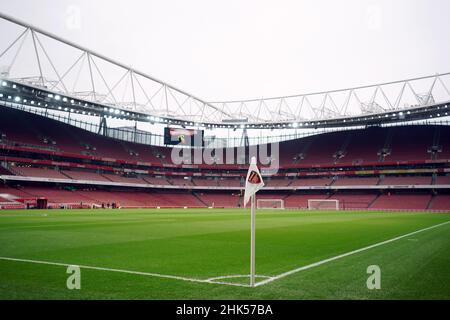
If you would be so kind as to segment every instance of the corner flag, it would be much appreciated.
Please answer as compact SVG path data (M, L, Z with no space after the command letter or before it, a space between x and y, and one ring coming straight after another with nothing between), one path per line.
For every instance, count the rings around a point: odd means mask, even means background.
M264 185L261 175L256 164L256 158L252 157L250 166L247 174L245 190L244 199L244 207L251 198L251 230L250 253L250 286L254 287L256 283L255 280L256 277L255 272L255 234L256 220L255 195L257 191L261 189Z
M261 175L256 164L256 158L252 157L250 166L247 175L245 188L244 201L244 206L245 206L253 195L264 186L264 183Z

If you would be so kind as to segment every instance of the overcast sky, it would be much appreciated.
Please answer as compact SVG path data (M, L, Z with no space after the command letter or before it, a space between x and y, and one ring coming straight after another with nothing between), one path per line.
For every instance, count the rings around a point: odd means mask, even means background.
M384 1L366 0L262 1L166 0L162 1L148 0L70 0L0 0L0 10L63 37L136 68L209 101L266 97L318 91L375 83L450 71L450 4L448 0L388 0Z

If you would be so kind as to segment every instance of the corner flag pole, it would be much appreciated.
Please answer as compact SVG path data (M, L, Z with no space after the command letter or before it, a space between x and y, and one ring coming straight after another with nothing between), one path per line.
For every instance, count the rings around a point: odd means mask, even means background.
M265 186L261 175L258 169L257 164L256 157L252 157L246 179L245 191L244 198L244 205L245 207L250 199L251 203L251 230L250 253L250 286L253 287L256 285L255 278L255 235L256 201L256 192Z
M256 211L255 204L255 194L251 196L251 237L250 264L250 286L254 287L255 283L255 230L255 222L256 214L255 209Z

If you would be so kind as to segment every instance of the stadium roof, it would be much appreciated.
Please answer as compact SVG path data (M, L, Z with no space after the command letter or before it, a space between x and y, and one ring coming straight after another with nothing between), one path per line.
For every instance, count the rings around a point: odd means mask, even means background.
M448 116L447 110L450 99L450 72L366 86L305 94L235 101L219 101L209 102L138 70L50 33L9 16L0 13L1 22L12 24L16 33L8 34L1 42L5 47L0 48L0 60L2 83L0 90L4 90L4 97L19 98L14 102L34 101L42 107L53 109L71 109L75 111L132 120L147 121L166 124L238 128L262 128L335 127L376 124Z

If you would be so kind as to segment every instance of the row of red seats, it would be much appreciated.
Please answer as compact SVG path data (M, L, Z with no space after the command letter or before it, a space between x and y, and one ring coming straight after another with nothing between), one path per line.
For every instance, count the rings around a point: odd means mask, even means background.
M116 182L146 184L186 186L203 186L207 187L222 186L237 187L242 186L240 179L232 178L221 178L217 180L201 178L185 179L182 177L172 177L162 178L146 176L136 177L127 177L116 174L109 174L86 171L74 170L61 170L24 166L26 167L14 166L9 170L18 175L33 177L39 177L65 179L83 180L105 182ZM297 178L293 179L281 178L277 178L265 179L266 186L271 187L279 187L294 186L298 187L305 186L337 186L386 185L428 185L432 184L432 176L385 176L384 178L374 177L339 177L335 180L329 177L319 178ZM450 184L450 176L437 176L436 184Z

